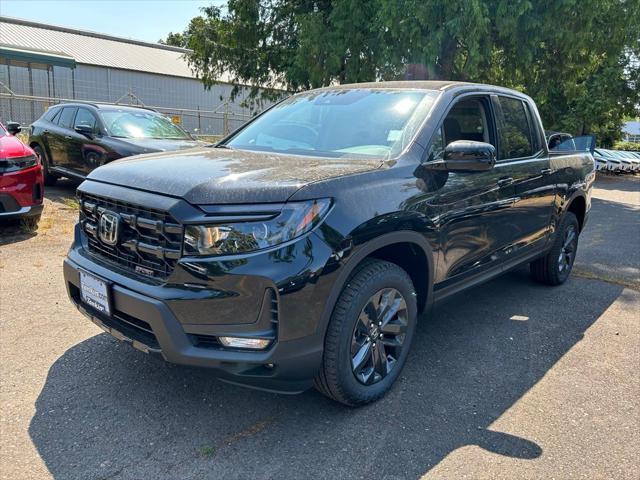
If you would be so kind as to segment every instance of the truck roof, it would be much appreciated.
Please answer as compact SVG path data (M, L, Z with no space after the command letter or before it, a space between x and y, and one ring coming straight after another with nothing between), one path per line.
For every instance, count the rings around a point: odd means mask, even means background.
M526 94L516 90L508 88L487 84L468 82L445 80L405 80L400 81L366 82L362 83L342 84L323 87L313 91L335 90L336 89L345 90L366 88L379 89L420 89L445 91L458 90L473 90L488 91L498 93L503 93L522 97L529 98Z

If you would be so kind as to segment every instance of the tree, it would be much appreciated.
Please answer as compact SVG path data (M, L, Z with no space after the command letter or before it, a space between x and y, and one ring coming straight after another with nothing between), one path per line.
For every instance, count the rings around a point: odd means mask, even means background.
M185 47L186 43L186 39L184 34L178 33L170 32L165 39L159 39L158 43L165 45L180 47Z
M202 15L193 19L181 37L182 45L192 50L187 57L193 69L209 88L222 78L250 87L250 98L276 98L281 92L261 88L297 91L331 84L403 78L409 64L422 64L428 78L490 82L519 89L529 94L537 101L547 128L579 133L595 133L611 141L619 135L623 116L633 113L640 101L638 84L640 49L640 0L556 0L552 2L521 0L229 0L224 14L216 7L205 8Z

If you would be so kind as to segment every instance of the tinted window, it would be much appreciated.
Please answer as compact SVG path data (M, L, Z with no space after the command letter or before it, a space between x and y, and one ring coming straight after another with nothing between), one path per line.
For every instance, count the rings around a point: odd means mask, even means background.
M445 146L455 141L462 140L469 140L481 142L492 143L491 138L489 124L490 115L488 113L483 100L477 99L472 99L462 100L454 105L432 139L428 158L431 160L442 159Z
M53 122L55 117L58 115L61 109L59 108L50 108L44 115L44 119L50 122Z
M72 128L74 116L77 108L73 107L66 107L62 109L62 113L59 115L57 124L64 128Z
M295 95L274 107L236 134L227 144L230 148L311 155L321 157L361 157L386 159L396 156L406 147L425 118L439 93L434 91L411 89L371 89L364 88L347 90L336 89Z
M521 100L499 96L499 100L503 115L503 122L502 127L499 132L499 159L517 158L531 156L534 152L533 138L524 104Z
M97 130L97 120L93 113L87 109L83 108L79 108L77 114L75 118L74 127L81 125L90 126L95 133Z

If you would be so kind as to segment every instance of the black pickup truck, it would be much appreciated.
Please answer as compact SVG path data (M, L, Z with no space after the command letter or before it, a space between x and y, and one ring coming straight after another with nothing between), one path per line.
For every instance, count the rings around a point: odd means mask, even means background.
M359 405L376 400L389 390L404 366L418 320L436 302L527 262L536 281L558 286L568 279L589 211L595 163L588 152L570 151L550 152L535 104L526 94L488 85L449 82L394 82L335 86L294 95L269 109L215 146L131 157L93 170L79 188L80 214L73 244L64 263L65 282L72 302L99 327L145 352L161 354L168 362L212 368L220 379L274 391L300 392L314 385L323 393L347 405Z

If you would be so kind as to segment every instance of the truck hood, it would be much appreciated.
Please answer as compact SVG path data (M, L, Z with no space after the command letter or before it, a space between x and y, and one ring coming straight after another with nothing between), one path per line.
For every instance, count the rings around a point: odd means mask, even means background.
M129 157L106 164L90 173L87 179L182 198L193 204L257 203L284 202L295 192L309 183L346 175L363 172L379 168L383 163L379 160L347 159L343 158L337 159L204 147L176 152L166 152Z
M182 150L199 146L203 146L203 143L196 140L186 139L165 139L143 138L123 138L111 137L115 140L129 146L133 146L139 153L146 153L170 151Z

